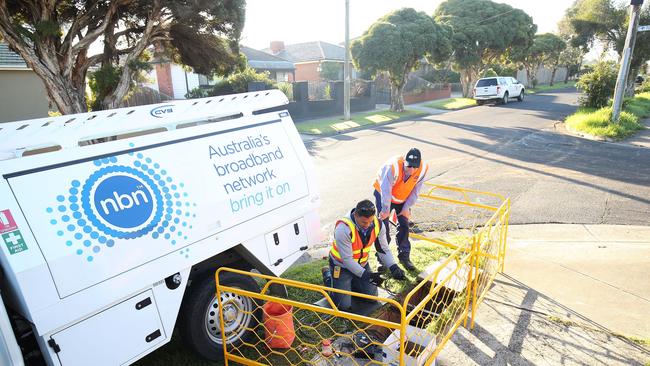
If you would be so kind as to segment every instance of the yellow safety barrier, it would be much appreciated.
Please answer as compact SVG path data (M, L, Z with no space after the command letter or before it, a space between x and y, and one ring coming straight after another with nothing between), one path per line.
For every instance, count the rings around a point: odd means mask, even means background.
M374 296L334 289L325 286L228 268L221 268L215 273L218 304L220 335L222 339L225 364L264 365L406 365L431 365L457 328L471 317L471 328L478 307L498 272L503 269L510 204L509 200L499 195L467 189L427 184L411 214L416 223L410 238L421 240L417 247L436 251L415 284L403 293L384 293ZM375 309L369 316L340 310L332 298L333 293L350 295L358 308ZM252 291L232 285L221 284L219 278L227 274L253 278L259 285L260 291ZM266 310L273 303L275 308L291 313L278 318ZM272 294L270 290L278 285L287 288L287 295ZM230 326L236 319L251 319L241 329ZM304 300L322 298L326 299L317 305ZM225 342L233 339L233 331L240 335L235 341Z

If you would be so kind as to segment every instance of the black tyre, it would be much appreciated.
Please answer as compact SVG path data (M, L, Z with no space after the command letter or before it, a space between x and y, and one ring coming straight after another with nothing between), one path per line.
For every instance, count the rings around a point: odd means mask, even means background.
M501 104L505 105L508 104L509 98L508 92L505 92L505 93L502 99L501 100Z
M208 272L205 277L195 280L184 300L178 325L180 334L183 340L191 349L204 358L214 361L219 361L223 359L223 344L219 320L219 304L216 295L216 287L213 272ZM221 292L221 301L224 307L224 316L226 336L226 342L230 345L237 346L251 337L254 329L262 316L262 310L253 299L232 293ZM221 273L220 284L259 293L260 289L258 285L252 278L232 273Z
M523 102L525 97L525 91L526 90L522 89L520 94L517 98L517 99L519 102Z
M477 100L477 105L480 106L484 105L486 103L482 100Z

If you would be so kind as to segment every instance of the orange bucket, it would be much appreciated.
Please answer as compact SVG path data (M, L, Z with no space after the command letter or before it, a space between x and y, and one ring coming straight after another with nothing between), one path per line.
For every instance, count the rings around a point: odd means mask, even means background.
M293 321L292 306L271 302L266 302L263 307L263 322L265 329L265 343L271 348L278 348L285 349L290 348L295 338L295 333Z

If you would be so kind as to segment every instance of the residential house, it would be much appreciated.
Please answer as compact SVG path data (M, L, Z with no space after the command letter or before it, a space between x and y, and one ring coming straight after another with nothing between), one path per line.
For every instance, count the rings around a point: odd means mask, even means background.
M147 74L149 81L142 86L156 90L161 94L172 99L185 99L185 95L190 91L196 88L203 87L207 87L214 84L210 77L196 73L170 61L165 59L160 59L152 61L154 69Z
M342 79L345 54L345 48L340 46L320 41L301 43L300 44L286 45L281 41L274 41L270 43L270 48L264 49L263 51L285 60L292 62L295 66L295 81L318 81L322 80L321 71L324 63L329 62L340 64L340 79ZM355 73L352 67L351 77L355 78Z
M50 109L49 101L44 84L41 80L25 62L19 55L10 50L7 44L0 41L0 122L14 121L18 120L45 117L47 116Z
M270 74L270 78L278 82L290 82L295 80L295 68L293 63L284 59L280 58L259 50L244 46L240 46L240 50L246 57L248 66L259 72L267 72Z

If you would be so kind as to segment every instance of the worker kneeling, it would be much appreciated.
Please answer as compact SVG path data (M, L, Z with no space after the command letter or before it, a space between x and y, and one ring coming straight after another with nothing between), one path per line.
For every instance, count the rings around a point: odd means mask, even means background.
M334 239L329 255L329 267L323 268L323 279L326 285L337 289L377 296L377 288L383 280L378 272L373 272L368 262L370 248L374 245L377 251L377 256L382 265L390 269L392 277L401 280L406 278L402 269L397 265L393 256L389 249L385 233L385 226L381 225L375 216L376 212L374 204L369 200L363 200L356 205L349 215L337 221L335 226ZM332 299L339 310L351 311L351 296L349 295L332 292Z

